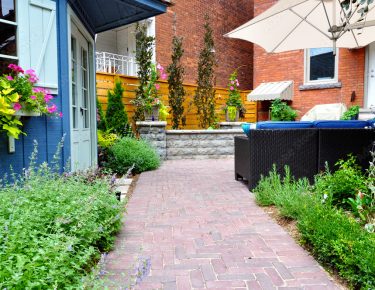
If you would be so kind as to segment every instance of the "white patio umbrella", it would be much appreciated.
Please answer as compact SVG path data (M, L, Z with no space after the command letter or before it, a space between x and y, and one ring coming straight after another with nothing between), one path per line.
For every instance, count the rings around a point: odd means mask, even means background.
M267 10L241 26L227 34L228 37L246 40L262 46L268 52L280 52L299 49L322 47L331 47L356 48L365 46L375 40L375 3L371 0L279 0L277 3Z

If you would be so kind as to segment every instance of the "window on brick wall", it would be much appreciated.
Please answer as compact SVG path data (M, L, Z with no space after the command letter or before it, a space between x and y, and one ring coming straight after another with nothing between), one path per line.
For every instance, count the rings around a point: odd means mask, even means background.
M8 65L11 63L18 63L17 48L17 27L15 9L15 0L0 0L0 75L4 73L8 72Z
M305 83L321 83L338 82L338 49L334 55L332 48L314 48L310 49L305 49Z

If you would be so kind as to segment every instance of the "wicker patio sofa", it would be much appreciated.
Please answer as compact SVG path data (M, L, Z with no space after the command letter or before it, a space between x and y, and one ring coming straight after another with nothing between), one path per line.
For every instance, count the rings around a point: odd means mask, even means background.
M256 186L262 175L267 175L275 163L280 174L284 174L284 166L289 165L292 175L298 178L307 177L312 181L315 175L325 169L326 162L333 171L337 160L347 157L350 153L356 156L361 166L367 169L371 156L370 151L373 150L373 143L375 140L375 129L351 129L307 128L305 129L290 129L286 130L260 129L252 130L250 138L243 136L235 137L235 180L244 179L248 181L248 186L250 190Z

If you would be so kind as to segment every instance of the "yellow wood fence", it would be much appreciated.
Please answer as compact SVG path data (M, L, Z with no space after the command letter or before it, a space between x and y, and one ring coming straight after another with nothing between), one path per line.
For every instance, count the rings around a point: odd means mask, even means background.
M135 98L135 94L138 84L138 79L135 77L103 73L96 73L96 83L97 95L104 111L107 109L107 91L113 89L115 80L117 77L121 81L125 90L123 97L123 101L130 121L134 114L135 108L131 101ZM183 129L199 129L199 121L196 108L193 103L193 97L197 86L190 84L183 84L186 92L186 99L184 103L184 107L186 116L186 125ZM257 114L257 107L255 102L249 102L246 100L246 96L250 91L240 91L243 103L246 109L245 117L243 121L248 122L256 122ZM225 115L222 109L225 103L228 93L226 88L216 88L216 113L218 114L220 122L225 120ZM162 100L165 105L168 105L168 83L165 81L160 81L160 93L162 96ZM171 118L167 117L168 128L171 128Z

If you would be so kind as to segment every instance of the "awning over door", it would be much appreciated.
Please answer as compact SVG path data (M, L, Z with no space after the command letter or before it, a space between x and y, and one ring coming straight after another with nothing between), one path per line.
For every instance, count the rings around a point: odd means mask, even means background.
M262 83L250 93L247 97L248 101L254 101L273 100L278 98L284 100L292 100L293 94L293 81L282 81L280 82L272 82Z
M69 0L69 2L75 11L90 29L92 34L98 33L125 25L164 13L167 8L167 1L155 0L75 0Z

